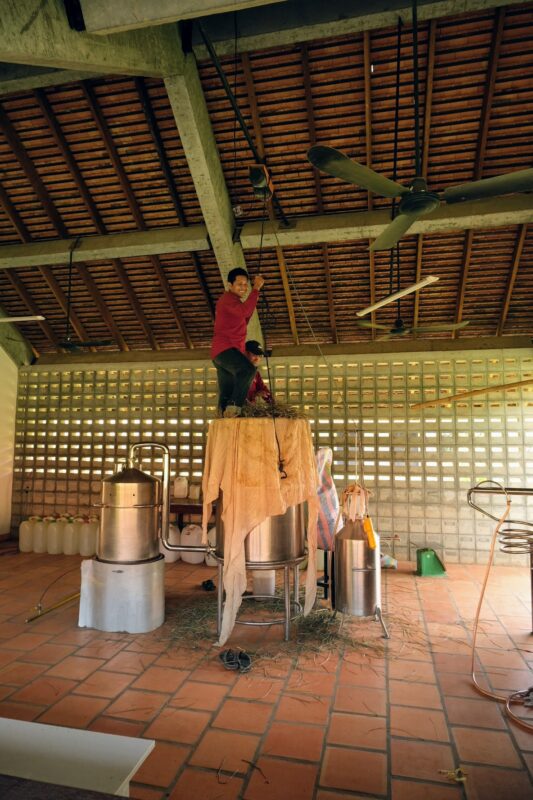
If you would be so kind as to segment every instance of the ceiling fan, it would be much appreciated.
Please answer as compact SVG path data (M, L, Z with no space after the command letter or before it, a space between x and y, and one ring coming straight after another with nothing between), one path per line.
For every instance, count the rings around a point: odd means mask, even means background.
M417 13L417 1L413 0L412 9L413 44L413 86L415 141L415 176L409 186L404 186L351 159L334 148L318 145L311 147L307 154L308 159L317 169L385 197L400 198L397 215L370 246L370 251L391 249L417 220L437 208L442 201L451 204L464 201L482 200L491 197L514 193L533 191L533 169L526 169L447 188L441 195L428 189L425 178L421 174L421 163L419 117L418 38Z
M0 317L0 323L17 323L22 322L41 321L45 320L45 317L41 315L24 315L26 316Z
M377 341L381 341L388 340L397 336L402 336L410 334L445 332L462 329L468 325L468 320L453 324L417 325L413 326L405 325L399 314L398 309L398 316L392 328L383 324L373 323L366 321L357 321L359 327L376 329L386 331L386 333L377 337Z
M111 340L102 340L76 341L72 339L71 332L71 324L70 317L72 293L73 252L81 241L81 237L78 237L70 248L69 256L68 273L67 308L65 327L65 335L64 340L58 342L58 346L62 349L71 352L76 352L84 348L103 346L108 346L115 343Z

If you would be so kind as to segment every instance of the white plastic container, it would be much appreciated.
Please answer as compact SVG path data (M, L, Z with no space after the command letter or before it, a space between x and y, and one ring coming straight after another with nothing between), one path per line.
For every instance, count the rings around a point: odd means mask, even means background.
M200 484L190 484L189 489L189 499L194 500L199 500L200 496L201 490Z
M179 476L174 479L173 496L176 498L186 498L188 494L188 478L185 476Z
M212 528L208 530L208 541L210 545L214 548L216 545L216 527L212 527ZM206 553L205 558L205 562L207 566L213 567L217 566L217 561L213 556Z
M63 547L62 548L63 540L63 531L64 525L59 519L54 521L50 521L47 526L46 537L46 549L49 554L57 554L62 553Z
M253 595L264 596L275 596L275 570L254 570L252 573L252 589Z
M75 523L71 522L67 522L63 528L62 537L62 553L69 555L73 555L79 553L78 534L77 529L75 529Z
M33 527L33 551L37 553L43 553L47 552L47 532L48 522L46 521L36 521Z
M166 563L172 563L180 559L180 552L167 549L164 545L162 540L160 538L160 546L159 548L160 552L164 557ZM171 524L169 526L169 543L172 544L179 545L181 535L178 526Z
M20 552L33 552L33 537L34 527L37 520L30 517L29 519L22 522L19 527L19 538L18 543Z
M92 557L96 551L96 536L94 524L88 521L83 521L79 527L79 540L78 542L80 555L87 557Z
M195 524L189 524L184 527L181 534L180 545L198 546L202 544L202 530L200 526ZM191 564L199 564L203 562L205 557L205 552L190 552L182 551L181 556L183 562Z

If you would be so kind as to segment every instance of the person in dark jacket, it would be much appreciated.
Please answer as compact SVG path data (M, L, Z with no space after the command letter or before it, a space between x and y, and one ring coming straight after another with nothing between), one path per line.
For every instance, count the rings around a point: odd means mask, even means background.
M254 279L252 290L245 301L244 298L248 291L249 280L248 273L242 268L238 267L231 270L228 274L227 290L217 301L215 314L214 333L211 349L211 358L216 368L219 388L219 408L226 418L239 416L250 386L256 372L256 368L245 355L246 327L256 307L260 290L264 284L264 278L258 274Z
M268 387L264 382L258 368L265 354L264 349L258 341L254 340L248 340L245 345L246 355L250 362L256 367L256 371L247 394L247 401L253 403L259 398L268 403L272 403L272 395Z

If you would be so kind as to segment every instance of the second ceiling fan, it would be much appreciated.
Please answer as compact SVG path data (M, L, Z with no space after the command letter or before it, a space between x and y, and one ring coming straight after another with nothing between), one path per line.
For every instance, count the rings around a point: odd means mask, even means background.
M533 169L526 169L447 188L440 195L428 189L425 178L421 174L421 163L419 119L418 39L417 2L413 0L412 9L413 43L413 93L415 137L415 176L409 186L404 186L347 157L344 153L331 147L318 145L311 147L307 154L308 160L319 170L382 196L400 199L397 215L371 245L370 250L390 250L417 220L437 208L442 201L452 204L464 201L482 200L491 197L522 192L533 191Z

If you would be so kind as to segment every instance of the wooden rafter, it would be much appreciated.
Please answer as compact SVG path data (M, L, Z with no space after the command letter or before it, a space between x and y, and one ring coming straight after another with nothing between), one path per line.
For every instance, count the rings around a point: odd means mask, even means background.
M102 113L94 92L91 86L86 82L82 82L83 92L94 120L96 124L120 184L123 190L133 217L139 229L143 231L147 229L141 210L136 198L105 119ZM150 260L176 323L187 347L192 348L192 342L188 333L182 316L167 277L158 256L152 255Z
M495 22L488 60L487 75L482 105L480 122L473 176L474 181L479 180L482 175L488 135L499 56L505 20L505 8L499 8L496 12ZM470 228L466 233L463 251L463 264L459 282L455 320L456 324L462 320L464 304L472 251L473 232ZM457 331L452 331L452 338L457 338Z
M427 178L429 155L429 147L431 130L432 104L434 75L436 40L437 23L434 19L430 21L428 35L427 65L426 76L426 85L424 115L422 155L422 177ZM423 253L423 244L424 234L419 234L417 240L416 269L415 283L421 281ZM420 307L420 293L416 292L414 297L413 326L417 327Z
M370 31L365 30L363 34L364 88L365 130L365 144L366 166L372 168L372 106L371 83L372 66L371 61L371 40ZM370 304L372 305L376 302L375 259L375 252L369 250L369 272L370 294ZM368 210L373 210L373 193L368 190ZM371 323L375 324L376 320L376 316L375 312L371 312ZM371 330L372 339L376 338L376 329ZM373 240L369 238L369 247Z
M250 107L254 132L255 142L258 153L263 160L265 156L265 151L254 83L249 57L247 53L243 53L241 57L247 92L248 100ZM296 321L285 258L282 247L277 243L275 249L283 287L288 313L290 326L294 344L299 344L299 338ZM268 204L268 216L271 221L275 221L275 216L271 201Z
M145 83L143 78L137 77L134 81L152 137L166 184L180 223L183 227L187 227L187 219L172 172L164 144ZM215 312L215 307L198 254L190 251L190 257L198 279L199 284L207 304L211 318L214 320Z
M508 391L522 388L533 385L533 379L527 379L521 381L504 384L483 387L478 389L466 391L458 394L415 403L410 406L410 410L415 410L433 406L444 405L454 402L460 401L464 399L489 393L500 391Z
M98 233L103 235L108 232L100 213L96 206L81 172L74 158L65 136L59 124L44 90L35 90L35 97L48 124L57 145L61 152L76 185L87 207L89 214ZM143 329L152 349L156 350L160 349L150 325L138 300L122 262L118 259L111 259L114 269L140 325ZM103 318L110 329L114 323L105 304L101 305L101 299L87 268L76 265L97 305L101 309ZM120 347L125 350L130 350L117 328L115 336ZM96 294L92 295L95 288Z
M519 268L524 244L525 242L528 226L525 224L520 226L515 243L512 261L507 281L507 286L501 309L499 322L497 328L496 335L501 336L504 330L510 306L511 298Z
M38 198L49 219L61 238L68 238L69 233L42 180L26 151L19 136L4 110L0 106L0 127ZM98 307L109 329L115 338L121 350L128 350L127 346L87 268L78 262L76 267L90 295ZM45 275L48 284L65 312L69 314L75 331L84 341L88 336L72 308L67 310L67 302L50 268L41 268L41 272Z
M305 94L307 118L309 133L309 139L312 146L316 144L316 131L314 121L314 108L310 75L308 51L307 44L305 43L301 45L301 55ZM324 266L329 317L333 343L338 344L338 337L335 314L332 280L329 258L329 250L328 246L325 242L322 246L322 259ZM323 201L319 173L317 169L313 169L313 174L315 186L317 208L320 214L323 212Z

